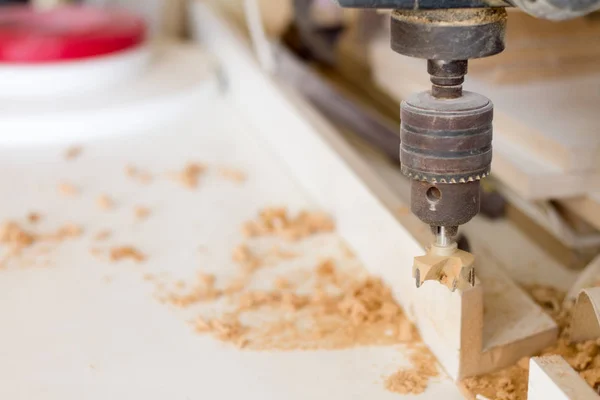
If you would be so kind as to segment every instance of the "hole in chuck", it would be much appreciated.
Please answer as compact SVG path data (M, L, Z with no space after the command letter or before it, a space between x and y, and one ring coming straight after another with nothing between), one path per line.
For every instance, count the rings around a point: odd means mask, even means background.
M427 190L426 195L428 201L432 203L436 203L440 201L442 196L441 192L437 187L433 186Z

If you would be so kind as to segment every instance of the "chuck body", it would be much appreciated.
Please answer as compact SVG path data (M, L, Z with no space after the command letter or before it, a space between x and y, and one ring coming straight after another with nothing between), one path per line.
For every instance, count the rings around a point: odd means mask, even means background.
M403 173L413 180L411 192L411 204L412 212L427 224L437 226L458 226L467 222L478 213L480 208L479 181L490 173L492 157L492 130L493 108L491 101L484 96L464 91L460 97L450 98L436 98L429 92L417 93L401 103L401 141L400 156Z

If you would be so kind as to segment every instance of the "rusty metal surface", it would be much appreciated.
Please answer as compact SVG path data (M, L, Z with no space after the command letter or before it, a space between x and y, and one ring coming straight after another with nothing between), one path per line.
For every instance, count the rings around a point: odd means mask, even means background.
M464 184L439 184L433 185L426 182L412 181L411 190L411 210L420 220L429 225L450 227L464 224L474 217L479 211L480 207L480 182L472 182ZM439 198L433 197L427 193L434 186L440 193Z
M480 9L408 10L396 10L392 13L391 22L391 46L393 50L401 54L413 57L438 60L465 60L490 56L501 52L504 48L504 37L506 26L506 11L502 8L478 8Z
M465 91L463 96L455 99L437 99L428 92L423 92L412 96L401 104L401 140L400 155L403 173L413 179L433 183L460 183L476 181L489 174L492 157L492 129L493 105L485 96Z

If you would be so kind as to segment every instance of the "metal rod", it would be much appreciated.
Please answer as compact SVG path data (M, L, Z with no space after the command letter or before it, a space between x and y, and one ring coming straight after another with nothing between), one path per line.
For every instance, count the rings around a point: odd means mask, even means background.
M434 225L433 229L435 237L435 245L442 247L447 247L452 245L455 243L455 239L457 232L457 227L435 226Z

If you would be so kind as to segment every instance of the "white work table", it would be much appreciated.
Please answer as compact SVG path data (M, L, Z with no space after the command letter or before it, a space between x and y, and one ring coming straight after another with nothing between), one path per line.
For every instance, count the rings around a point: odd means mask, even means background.
M292 210L320 208L256 132L263 128L251 125L229 100L212 87L206 94L205 101L174 124L141 133L80 141L84 152L72 162L64 159L65 144L0 150L1 221L12 219L22 221L31 210L43 215L35 231L48 232L70 222L83 226L83 236L57 244L51 254L39 256L38 266L13 263L0 271L0 399L31 399L64 400L97 399L324 399L463 398L452 381L442 376L433 380L423 396L401 396L384 390L384 377L410 364L401 346L358 348L334 351L257 352L240 350L194 332L187 322L192 315L159 303L153 296L153 285L143 279L144 273L168 273L170 277L190 277L201 267L220 274L233 267L230 249L241 240L240 223L254 216L261 207L284 204ZM149 256L146 262L138 265L130 261L112 263L90 255L90 247L107 248L111 245L133 245ZM209 172L200 178L197 190L188 190L167 176L169 172L180 171L189 160L208 164ZM221 179L214 171L216 166L236 167L247 173L249 179L241 185ZM154 181L146 185L134 181L123 172L127 164L152 172ZM61 195L56 187L64 181L80 187L80 194L72 197ZM136 222L132 213L135 205L148 206L153 214L146 221ZM105 193L116 202L114 210L103 211L96 206L96 198ZM114 235L104 244L92 239L102 229L111 229ZM338 243L340 239L331 234L317 252L327 251L328 242ZM199 254L199 245L208 250Z

